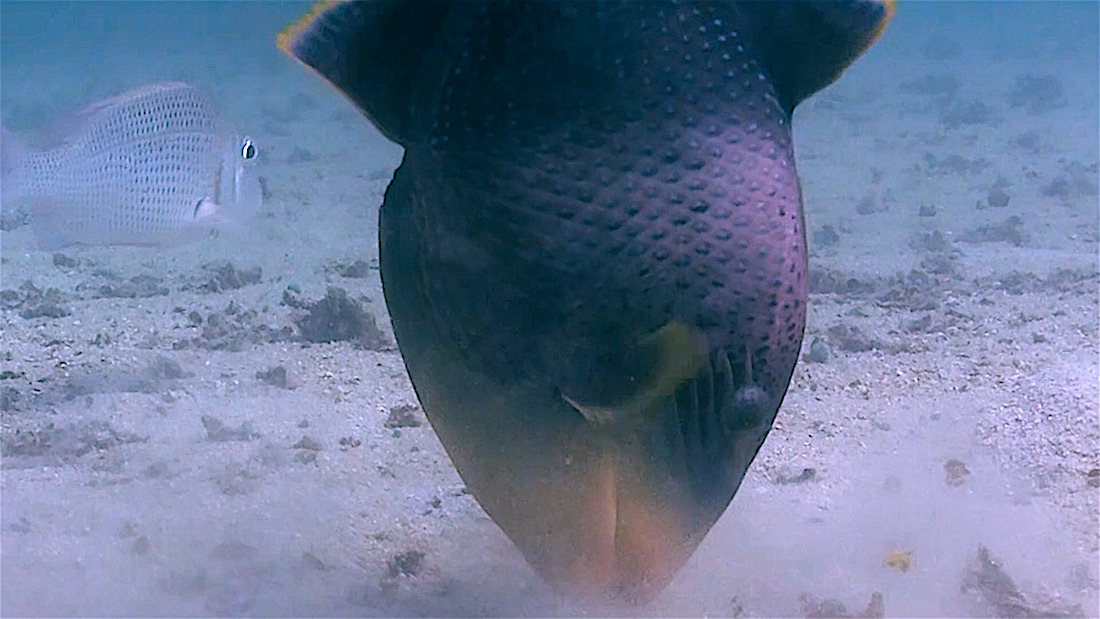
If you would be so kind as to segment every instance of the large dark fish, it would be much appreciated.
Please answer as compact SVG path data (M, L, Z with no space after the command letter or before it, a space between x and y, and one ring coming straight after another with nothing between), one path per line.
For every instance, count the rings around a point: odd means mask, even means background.
M380 215L381 267L385 296L401 352L425 412L471 492L544 578L560 592L648 600L670 581L728 505L772 424L792 374L802 339L807 303L806 244L790 124L795 105L831 82L878 37L894 11L893 2L441 1L326 2L279 36L280 46L348 96L382 132L405 148L404 159L387 191Z

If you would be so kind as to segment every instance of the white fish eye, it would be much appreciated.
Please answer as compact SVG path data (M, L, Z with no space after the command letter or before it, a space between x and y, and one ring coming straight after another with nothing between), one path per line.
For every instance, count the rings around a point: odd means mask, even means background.
M250 160L256 157L257 153L257 149L251 139L245 139L242 144L241 151L241 155L244 160Z

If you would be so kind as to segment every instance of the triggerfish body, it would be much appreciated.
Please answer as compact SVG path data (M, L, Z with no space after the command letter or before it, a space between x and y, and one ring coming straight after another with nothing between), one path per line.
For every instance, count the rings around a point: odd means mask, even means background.
M255 167L258 149L249 137L240 135L212 100L188 83L163 82L138 87L61 117L28 136L17 136L4 129L0 138L0 201L4 206L29 205L32 225L40 249L54 250L73 245L107 246L116 245L170 246L188 242L230 225L240 224L258 213L263 203L262 188Z
M645 602L671 581L731 501L773 422L791 378L803 337L807 299L807 256L801 196L792 143L791 118L796 105L831 82L880 35L895 10L892 1L421 1L326 2L278 36L280 47L330 82L406 153L386 193L380 216L380 260L385 296L399 347L424 411L473 496L556 591Z

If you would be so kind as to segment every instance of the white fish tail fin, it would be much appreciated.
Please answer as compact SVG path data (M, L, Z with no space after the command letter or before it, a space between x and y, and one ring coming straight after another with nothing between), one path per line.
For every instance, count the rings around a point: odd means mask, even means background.
M27 199L27 188L25 168L25 147L15 135L0 125L0 208L6 209L15 206L17 202Z
M45 251L56 251L78 243L78 239L73 235L70 224L72 217L67 215L64 205L42 200L32 203L31 227L38 249Z

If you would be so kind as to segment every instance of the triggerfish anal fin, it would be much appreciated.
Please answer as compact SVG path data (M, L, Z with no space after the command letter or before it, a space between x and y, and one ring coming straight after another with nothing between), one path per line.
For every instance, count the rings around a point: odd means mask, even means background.
M792 111L797 104L836 80L842 72L879 38L896 11L896 0L809 0L796 2L761 2L756 4L757 18L762 21L760 31L770 33L760 41L764 49L763 62L768 68L779 99L788 111Z
M413 78L421 66L423 56L435 43L440 25L453 3L437 1L377 0L370 2L331 1L317 3L311 12L278 34L277 43L281 50L318 73L359 107L387 138L404 145L409 128Z

